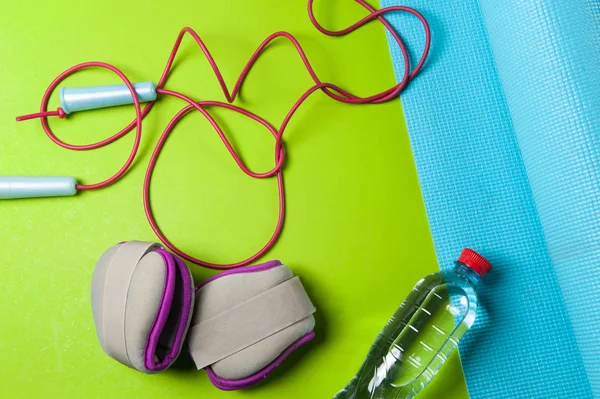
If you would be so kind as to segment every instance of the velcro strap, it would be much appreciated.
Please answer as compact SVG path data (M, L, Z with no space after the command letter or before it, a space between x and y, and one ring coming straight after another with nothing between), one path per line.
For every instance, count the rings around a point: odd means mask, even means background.
M108 355L126 365L134 367L128 356L125 330L127 297L131 280L135 269L142 258L148 253L160 248L159 244L135 241L130 241L120 245L108 266L104 296L103 328L105 341L104 346Z
M304 319L314 313L315 309L304 289L298 277L294 277L264 292L209 319L201 321L190 329L188 336L188 344L191 355L198 369L204 368L236 353Z

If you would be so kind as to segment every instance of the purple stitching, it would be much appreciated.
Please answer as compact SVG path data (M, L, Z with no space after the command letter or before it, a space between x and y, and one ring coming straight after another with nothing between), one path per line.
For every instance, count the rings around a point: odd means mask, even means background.
M161 254L166 264L165 271L166 274L164 287L159 308L149 332L144 350L144 365L148 370L155 371L159 371L158 365L155 364L154 357L160 335L165 325L173 302L175 282L175 266L172 259Z
M166 265L166 277L165 286L158 312L148 335L144 352L145 366L149 371L160 371L165 369L176 359L180 352L182 343L187 329L187 324L191 310L191 295L193 283L191 283L187 277L189 273L185 264L182 260L165 250L161 248L155 251L161 255ZM171 310L175 288L175 282L178 270L182 281L183 297L182 307L178 326L174 341L171 350L163 360L157 364L154 359L159 340Z
M212 369L210 366L205 369L210 380L214 386L223 391L229 391L247 388L256 384L263 380L271 373L292 353L301 346L309 342L315 337L315 331L310 331L290 346L284 351L272 362L263 369L252 375L243 379L235 380L230 380L219 377Z
M279 260L273 260L264 263L252 266L227 270L216 274L210 277L199 283L195 290L196 292L205 285L217 279L230 275L263 271L264 271L283 265Z
M183 260L175 255L172 255L175 259L182 277L183 300L182 309L180 316L180 320L173 344L173 348L177 348L166 358L170 358L169 363L172 363L179 355L183 347L184 340L185 340L191 317L194 295L194 284L193 279L187 266ZM168 254L170 253L165 250L161 250Z

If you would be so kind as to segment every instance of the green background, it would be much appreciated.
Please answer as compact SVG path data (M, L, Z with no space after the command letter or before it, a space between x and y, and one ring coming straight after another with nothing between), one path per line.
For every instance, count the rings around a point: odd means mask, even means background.
M102 354L96 338L89 304L89 283L95 261L105 249L121 240L156 240L143 214L141 187L150 152L169 119L184 105L176 99L161 99L145 122L141 151L131 171L114 186L68 198L0 201L2 282L0 301L0 397L139 398L329 398L355 374L372 340L420 276L438 269L399 100L380 105L351 106L337 103L318 93L303 106L290 125L285 138L288 160L285 170L288 210L283 234L266 259L281 259L300 275L317 308L317 339L287 360L267 381L247 391L220 392L210 384L204 372L195 371L185 354L170 371L148 376L126 368ZM23 0L4 5L0 14L0 175L75 175L81 183L93 183L112 175L124 162L133 141L133 134L106 148L89 152L70 152L48 141L38 121L15 123L14 116L37 111L42 94L50 81L69 66L86 61L104 61L120 67L132 81L158 80L179 29L191 25L207 43L231 86L254 49L270 32L288 30L300 40L320 77L362 95L375 93L395 84L387 42L381 24L372 24L345 38L323 37L308 21L305 0L138 1L80 1L47 2ZM253 254L269 237L276 221L276 180L255 180L241 173L204 117L194 113L178 125L162 153L153 182L152 198L159 223L170 238L186 251L208 261L233 262ZM283 40L270 47L251 73L238 103L279 126L290 106L312 83L291 45ZM198 99L224 99L213 75L192 39L186 38L167 86ZM132 107L76 114L70 119L50 121L60 137L71 143L89 143L109 136L132 119ZM272 166L273 138L256 124L228 111L214 112L252 169L265 171ZM327 27L341 29L365 15L364 9L349 0L316 1L317 18ZM421 398L466 398L467 394L458 359L455 355ZM105 71L86 71L68 79L66 86L118 83L118 78ZM208 277L212 271L192 265L195 281ZM59 105L54 95L51 110Z

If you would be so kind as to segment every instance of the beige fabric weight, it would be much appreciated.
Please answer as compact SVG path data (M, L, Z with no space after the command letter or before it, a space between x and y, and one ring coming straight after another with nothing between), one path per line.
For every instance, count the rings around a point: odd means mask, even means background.
M288 347L313 330L315 323L313 314L316 310L305 291L300 281L287 266L281 265L264 271L228 275L215 280L200 288L196 295L196 307L188 337L188 347L198 369L210 366L213 372L222 378L229 380L239 380L253 375L271 363Z
M152 363L159 363L172 352L173 361L181 350L183 336L174 348L177 330L187 330L191 317L194 298L193 293L193 279L188 269L166 264L165 259L156 251L161 248L159 244L131 241L110 248L103 254L97 263L92 279L91 296L92 310L99 342L105 353L121 363L144 373L151 373L159 371L169 365L147 367L145 356L148 350L151 333L159 337L157 347L152 355ZM161 309L167 321L161 331L152 331ZM188 309L181 309L184 295L187 295ZM162 300L171 296L172 302L167 308ZM186 313L186 320L180 320L179 315ZM170 282L166 281L169 273L172 277Z

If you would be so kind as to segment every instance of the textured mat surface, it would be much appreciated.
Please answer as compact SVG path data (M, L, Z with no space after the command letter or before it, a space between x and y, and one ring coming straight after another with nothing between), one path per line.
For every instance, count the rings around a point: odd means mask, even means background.
M408 0L401 3L419 8L432 23L434 48L426 70L404 94L402 101L436 250L442 268L450 265L462 246L470 246L486 255L496 267L481 291L484 311L461 347L461 357L471 398L600 398L600 358L599 309L600 259L600 177L600 93L598 85L600 58L600 2L589 0L566 2L558 0L522 1ZM418 53L422 33L417 24L405 15L388 16ZM392 54L398 77L402 72L401 53L392 45ZM400 3L396 0L381 0L382 7Z

